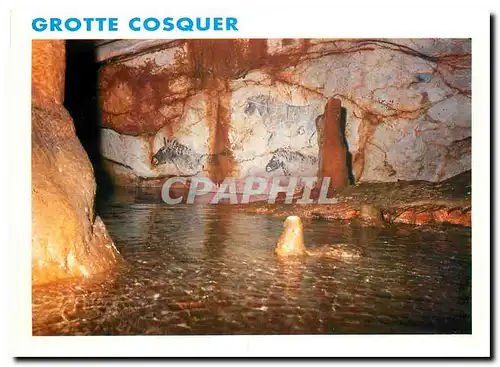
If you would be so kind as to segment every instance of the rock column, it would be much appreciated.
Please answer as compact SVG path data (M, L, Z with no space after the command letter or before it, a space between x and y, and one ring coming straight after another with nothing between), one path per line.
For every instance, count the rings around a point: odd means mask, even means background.
M325 177L330 177L330 183L328 192L330 196L333 190L342 188L348 185L347 151L342 133L341 124L341 103L340 99L330 98L325 107L325 111L323 115L317 119L318 142L319 148L319 185Z
M112 267L119 259L119 255L101 220L94 212L94 203L96 187L93 170L87 155L76 135L74 125L71 117L63 105L65 62L65 42L58 40L32 42L32 284L36 285L72 277L87 277Z

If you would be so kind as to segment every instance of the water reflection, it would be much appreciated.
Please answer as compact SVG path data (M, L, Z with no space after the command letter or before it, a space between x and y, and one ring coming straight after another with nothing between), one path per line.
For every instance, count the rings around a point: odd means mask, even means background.
M203 211L204 233L204 249L209 257L214 259L224 257L224 249L231 239L231 234L232 226L234 225L232 212L228 205L217 205Z
M306 258L287 257L285 258L276 258L277 267L276 276L276 283L280 285L285 299L298 299L299 297L301 288L310 286L304 277L305 264Z
M304 221L306 247L311 248L344 242L364 255L355 261L316 258L296 259L277 259L272 250L282 230L282 221L274 217L241 213L229 205L208 206L186 205L171 206L141 202L109 204L100 211L109 231L126 261L124 266L94 282L64 283L33 289L33 333L38 335L169 334L384 333L470 333L470 230L453 228L439 229L401 227L380 229L320 221Z

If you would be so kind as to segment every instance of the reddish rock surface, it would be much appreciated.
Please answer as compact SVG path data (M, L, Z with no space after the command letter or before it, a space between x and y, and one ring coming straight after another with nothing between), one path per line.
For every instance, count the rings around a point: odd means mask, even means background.
M176 123L184 113L185 104L188 98L201 91L205 91L207 99L207 113L212 115L208 125L216 131L215 121L221 112L219 125L229 125L229 111L223 112L228 109L231 95L230 81L245 76L249 70L261 68L280 79L288 74L277 72L297 63L308 47L308 40L302 40L299 46L289 48L286 54L270 54L267 50L267 39L220 39L218 40L200 40L168 41L143 52L160 53L175 50L169 64L160 66L154 58L150 61L137 65L126 64L129 59L138 56L133 51L131 55L122 54L107 61L100 70L100 97L102 109L102 127L112 129L121 134L136 135L152 135L165 125L175 130Z
M204 170L214 183L219 184L227 177L234 177L237 172L236 162L232 153L229 138L229 130L231 119L231 81L235 71L238 67L242 67L246 60L243 56L243 42L236 40L190 40L187 45L190 68L196 79L197 88L204 90L205 108L206 119L209 130L209 152L211 156Z
M330 196L334 189L339 189L348 185L348 171L346 158L347 156L347 150L344 143L344 138L341 129L341 101L332 97L327 103L325 107L325 111L324 115L317 119L316 124L318 133L319 159L319 170L318 174L320 183L325 176L331 178L328 193Z
M32 285L42 284L70 277L88 277L109 268L119 260L119 255L101 220L94 212L95 183L92 167L85 151L77 138L71 117L62 105L64 86L65 48L64 41L34 41L32 55L33 72L32 77L32 246Z
M97 50L98 58L103 64L100 74L101 101L103 108L103 156L127 166L139 177L146 178L179 175L176 165L167 163L154 167L149 165L152 156L158 152L165 138L176 138L193 151L189 161L195 169L180 168L182 176L207 175L217 181L223 176L244 176L256 172L271 153L280 148L290 147L302 153L308 147L314 150L308 154L320 159L317 142L303 139L313 133L307 121L324 113L324 118L337 115L329 100L339 100L345 110L345 149L352 158L352 174L349 179L359 182L395 182L399 180L424 180L438 182L470 169L471 145L470 113L471 89L471 41L466 39L306 39L170 40L125 40L102 44ZM280 146L273 141L274 126L283 119L290 128ZM209 153L213 159L198 170L198 157ZM337 186L343 187L344 173L336 170ZM336 165L337 155L321 162L321 165ZM290 114L279 114L282 103L290 107ZM123 149L122 140L130 141L133 147ZM292 167L287 170L296 174L302 170ZM317 162L307 165L319 168Z
M270 82L280 81L281 75L278 71L297 63L301 56L300 52L291 52L295 49L302 52L307 49L308 40L301 41L299 45L289 45L290 54L268 53L268 41L264 39L235 39L221 40L190 40L174 42L168 41L162 45L156 45L148 51L154 56L148 61L134 61L135 54L128 56L124 54L109 60L101 67L99 80L102 115L101 127L112 130L124 136L141 137L145 144L137 144L143 149L148 144L151 148L149 162L155 152L154 136L160 133L169 140L179 133L179 121L188 114L193 114L192 97L198 94L203 102L201 107L204 123L208 129L208 149L205 153L209 157L203 166L202 174L208 176L216 183L220 183L227 177L237 177L239 173L237 161L232 150L234 142L230 141L230 132L232 115L233 81L245 77L249 70L261 69L279 78ZM147 171L145 162L141 162L143 167L141 177L157 175L154 169ZM115 181L123 181L122 168L115 172L113 167L109 167L111 175L121 176ZM141 153L134 156L143 159L145 154ZM197 148L205 142L196 142ZM134 173L138 175L134 165ZM131 150L128 154L135 155ZM192 133L188 127L187 132Z
M414 181L390 183L365 183L357 185L349 186L339 191L335 198L339 201L334 204L280 204L272 205L264 203L253 203L249 205L241 205L240 210L248 212L266 213L284 217L294 215L304 218L315 218L333 220L355 221L363 225L379 226L394 223L400 223L416 225L452 224L470 227L472 214L470 189L471 185L470 170L440 183L434 183L422 181Z
M182 79L182 73L157 73L151 63L139 68L134 68L121 65L102 68L100 74L100 96L102 111L102 126L113 129L118 132L130 135L153 135L164 126L168 126L172 129L184 111L184 104L188 96L194 94L190 79Z
M32 103L37 105L50 106L62 105L64 96L65 68L65 40L32 40Z

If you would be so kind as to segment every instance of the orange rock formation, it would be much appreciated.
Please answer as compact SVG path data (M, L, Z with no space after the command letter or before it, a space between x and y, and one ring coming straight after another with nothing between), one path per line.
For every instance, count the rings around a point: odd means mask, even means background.
M94 214L95 182L92 167L86 153L76 135L72 119L62 104L64 95L65 49L65 42L57 40L49 41L33 41L32 48L32 281L33 285L46 283L65 278L82 276L87 277L109 268L119 260L119 255L100 218Z
M282 235L281 235L275 248L275 253L280 256L290 256L303 255L305 254L305 250L303 232L303 224L301 219L297 216L288 216L284 223L284 229Z

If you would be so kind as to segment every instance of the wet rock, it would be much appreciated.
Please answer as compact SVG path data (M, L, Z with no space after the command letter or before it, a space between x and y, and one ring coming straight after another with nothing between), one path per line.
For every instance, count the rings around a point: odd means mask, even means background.
M331 244L316 248L305 249L304 240L304 233L302 220L297 216L288 216L284 223L284 229L275 247L275 253L281 258L304 256L319 258L323 258L344 259L348 260L353 259L358 259L362 256L347 244Z
M95 184L92 167L85 151L76 136L72 119L62 104L64 85L64 41L33 41L32 61L33 67L32 81L33 89L32 118L32 281L34 285L45 283L68 277L87 277L112 267L119 259L119 255L101 220L94 211Z
M385 224L385 222L380 209L372 205L367 204L363 204L360 208L359 213L359 217L360 221L363 225L376 226L380 226Z
M284 229L282 234L279 239L275 248L275 253L279 256L291 256L304 255L305 253L304 241L303 232L303 225L302 221L299 217L295 216L288 216L284 223Z
M438 210L434 212L434 218L436 222L454 224L458 225L462 225L470 227L471 225L471 216L472 214L470 208L462 209L455 209L449 210L444 208Z
M139 182L140 178L133 173L132 169L124 165L116 163L112 161L107 159L103 159L102 163L104 171L108 173L113 185L121 187L132 187L141 185Z
M367 222L376 225L380 222L399 223L418 225L432 225L444 223L470 227L472 214L470 185L472 172L468 171L439 183L434 183L423 181L407 181L380 183L364 183L349 186L340 191L336 195L337 202L333 204L311 204L303 205L295 203L286 205L281 201L276 204L253 203L239 206L239 210L247 212L264 213L281 216L286 215L294 215L309 218L332 220L359 221L363 222L365 217ZM380 210L385 214L380 219Z
M471 226L471 212L470 208L458 209L452 208L427 209L419 207L414 207L403 212L391 219L395 223L401 223L419 225L439 223L443 223L457 225L461 225L469 227Z
M347 261L352 260L356 260L361 258L361 253L355 250L352 245L346 244L333 244L329 245L325 245L317 248L306 249L306 254L311 257L327 259L339 259Z

